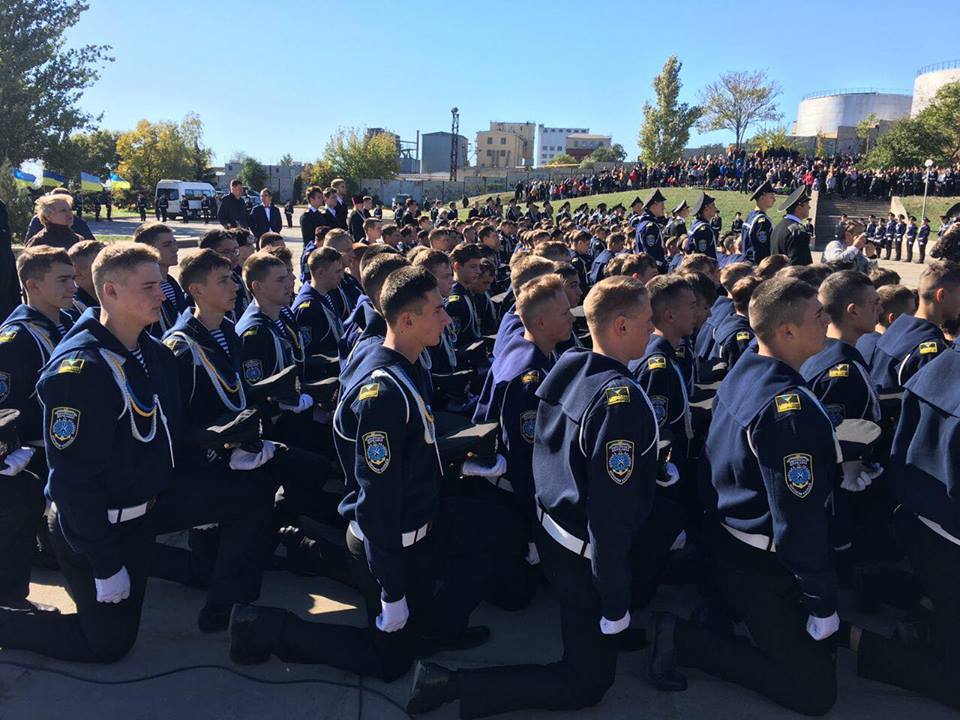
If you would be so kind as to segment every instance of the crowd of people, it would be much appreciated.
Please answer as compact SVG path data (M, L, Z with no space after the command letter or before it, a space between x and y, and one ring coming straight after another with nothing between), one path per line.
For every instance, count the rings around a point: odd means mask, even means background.
M423 212L411 198L389 223L373 215L372 198L348 195L345 181L307 188L298 264L268 200L251 215L236 193L223 199L220 227L204 232L193 249L179 250L173 226L144 221L127 242L103 243L78 231L69 193L48 193L35 204L39 228L16 259L16 282L0 332L0 646L78 662L119 662L136 643L149 577L167 578L204 594L196 622L201 633L227 633L234 663L318 663L391 682L415 668L406 711L422 715L454 701L466 719L532 708L575 710L600 703L615 680L618 654L647 649L649 682L666 693L687 690L686 667L699 669L803 714L825 715L837 700L837 651L855 653L857 673L960 707L956 639L960 632L960 510L957 498L958 391L945 379L960 371L960 224L947 224L914 293L893 272L866 261L866 225L846 218L819 263L813 258L806 182L778 197L803 161L772 158L750 189L755 208L726 234L718 230L716 200L705 192L671 209L657 186L637 195L630 206L516 215L492 201L462 220L456 203ZM563 653L551 663L453 669L425 659L441 650L466 651L486 643L492 631L470 621L481 602L512 611L515 624L540 592L558 599ZM361 594L368 624L362 628L306 620L287 609L257 605L267 567L336 580ZM77 611L64 613L28 599L33 564L59 568ZM862 614L890 611L899 619L894 636L881 635L840 614L840 592L852 594ZM693 615L646 611L659 587L684 584L698 597ZM189 547L168 545L159 535L187 529Z

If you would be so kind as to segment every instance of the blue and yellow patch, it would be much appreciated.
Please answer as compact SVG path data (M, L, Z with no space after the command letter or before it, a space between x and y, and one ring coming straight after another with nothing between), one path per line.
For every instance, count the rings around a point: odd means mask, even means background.
M378 397L380 389L380 384L377 382L362 385L357 399L361 401Z
M627 386L614 386L605 389L606 402L608 406L627 403L631 401L629 387Z
M521 382L524 384L538 383L540 380L540 372L537 370L531 370L526 372L521 375Z
M307 300L302 302L297 306L297 310L301 309L305 309L310 307L312 301L311 300Z
M803 453L796 453L784 457L784 473L786 485L793 494L804 499L811 491L814 483L813 465L813 459L811 455Z
M531 444L534 442L536 423L536 417L537 413L534 409L521 414L520 418L521 434L524 440Z
M919 354L924 355L937 353L939 350L938 342L934 341L928 341L922 342L919 346Z
M843 363L835 366L828 371L828 378L844 378L849 377L850 369L850 365L847 363Z
M78 359L63 359L58 369L58 374L69 373L79 374L81 371L85 360L77 358Z
M740 331L736 333L736 338L735 338L737 342L749 342L752 338L752 334L748 331Z
M3 403L9 395L12 383L10 374L6 372L0 372L0 403Z
M57 407L52 410L48 434L51 442L56 448L62 450L69 446L76 439L79 428L80 411L69 407Z
M242 337L249 337L254 336L258 333L259 329L259 325L253 325L247 330L243 333Z
M372 471L378 474L382 474L388 467L391 459L391 455L387 433L379 431L372 431L362 435L362 442L365 462Z
M775 404L778 414L787 413L793 411L799 411L801 407L799 394L793 393L780 395L775 397Z
M16 337L18 330L17 326L12 326L0 332L0 344L12 341Z
M632 473L634 462L634 442L626 440L617 440L606 443L606 465L608 474L615 483L622 485L627 481Z
M655 414L656 420L658 425L662 425L668 419L669 400L664 396L656 395L649 398Z
M263 371L261 361L254 359L247 360L242 363L242 368L244 380L249 383L253 383L258 382L263 379Z
M825 408L833 426L836 427L845 419L845 406L841 404L831 404L825 406Z
M453 295L449 295L447 298L447 302L450 303L460 301L461 297L460 295L455 294Z
M667 364L666 358L662 355L656 355L651 357L647 361L647 366L649 370L661 369L666 368Z

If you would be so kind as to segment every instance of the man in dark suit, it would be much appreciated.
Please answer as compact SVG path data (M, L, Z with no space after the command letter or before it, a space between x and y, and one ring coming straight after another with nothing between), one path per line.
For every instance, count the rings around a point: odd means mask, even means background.
M348 216L348 230L355 241L362 242L365 236L363 228L364 222L368 215L364 209L365 202L363 198L356 196L353 199L354 206Z
M345 230L348 230L347 217L349 209L348 204L348 194L346 181L340 178L336 178L331 183L331 187L336 191L336 204L333 205L337 223L332 227L338 227Z
M225 227L229 228L238 227L250 227L250 221L248 213L243 197L243 185L239 179L233 179L230 184L230 193L221 200L217 216L218 221Z
M320 210L320 216L318 219L318 225L333 228L347 229L345 221L342 226L338 212L338 204L340 201L338 193L334 188L330 187L323 190L323 195L324 205Z
M265 188L260 192L261 204L254 208L250 216L250 229L257 240L266 232L271 232L280 233L283 224L280 209L272 205L272 194L269 189Z
M771 238L771 254L783 254L789 256L791 265L809 265L813 263L810 245L811 237L804 224L810 209L810 198L807 196L805 186L801 186L782 203L779 209L785 212L785 216L774 229Z
M323 190L320 186L312 185L306 189L307 206L300 218L300 223L303 246L305 252L308 245L314 241L316 228L320 225L320 214L325 211Z

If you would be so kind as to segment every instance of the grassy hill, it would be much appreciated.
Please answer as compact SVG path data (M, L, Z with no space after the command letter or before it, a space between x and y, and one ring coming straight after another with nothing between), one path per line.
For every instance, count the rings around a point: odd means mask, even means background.
M931 222L931 226L935 229L939 226L939 218L954 205L960 201L960 197L933 197L927 196L926 213ZM916 216L920 220L921 212L923 205L923 196L908 196L902 198L904 206L908 213Z

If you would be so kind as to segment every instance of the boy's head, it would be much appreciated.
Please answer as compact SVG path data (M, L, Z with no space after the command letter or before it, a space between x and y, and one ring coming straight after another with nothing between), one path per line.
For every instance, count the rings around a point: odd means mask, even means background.
M286 264L279 258L265 251L260 251L249 256L243 266L243 281L260 305L286 305L289 301L290 290L289 283L289 273Z
M232 274L231 263L227 258L211 249L207 248L188 253L179 263L179 280L182 286L194 300L198 307L225 314L234 308L238 290Z
M26 293L29 304L36 307L64 309L72 305L76 289L74 266L66 250L42 245L25 248L19 255L16 263L19 280Z
M883 327L889 327L896 318L903 314L912 315L917 311L917 298L914 291L902 285L882 285L877 290L880 306L878 323Z
M828 319L817 297L815 287L796 278L776 277L762 282L753 292L748 309L749 321L760 342L765 345L777 357L797 367L808 358L822 350L825 341Z
M365 293L370 299L376 309L381 310L380 296L384 282L389 274L401 268L408 267L409 263L404 257L394 253L382 253L373 258L364 268L361 275L361 285Z
M92 271L92 264L98 254L106 247L105 243L95 240L84 240L73 245L67 252L74 267L76 284L90 294L94 294Z
M390 331L411 341L414 346L420 349L437 345L445 328L451 321L444 308L443 300L437 288L436 278L425 268L408 266L394 270L385 278L380 295L382 311Z
M832 274L824 280L819 289L819 299L832 324L839 329L849 329L860 335L873 331L877 323L880 309L879 297L875 288L867 275L853 270L844 270Z
M162 278L157 250L145 243L120 242L109 245L98 254L92 265L94 287L102 308L111 316L121 317L146 327L159 320L164 295L160 285Z
M526 329L537 341L553 346L570 338L573 324L573 318L570 312L570 305L563 287L563 281L558 275L545 275L528 282L517 295L516 312Z
M311 277L311 284L317 291L325 294L338 286L343 276L343 257L340 252L331 247L323 247L315 250L309 257L308 266Z
M629 359L643 357L653 328L649 295L644 285L637 279L625 276L615 276L603 279L591 288L584 302L584 312L593 342L594 348L606 349Z
M154 248L158 251L161 267L172 267L176 265L178 260L178 250L174 233L168 225L158 222L147 222L137 226L132 235L132 241L139 243L144 243Z
M666 335L682 337L692 334L698 320L696 295L686 279L678 275L658 275L647 282L646 286L649 294L654 326Z

